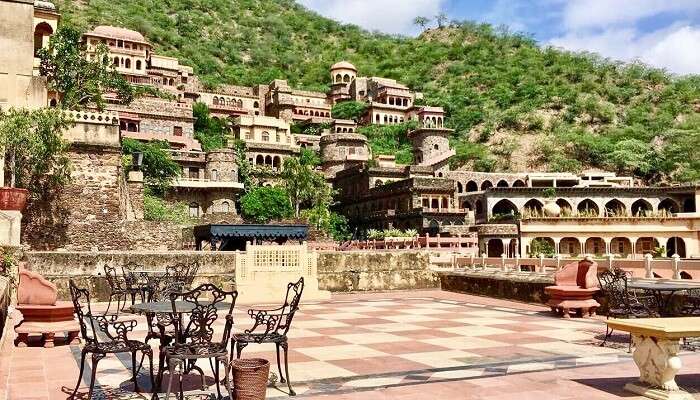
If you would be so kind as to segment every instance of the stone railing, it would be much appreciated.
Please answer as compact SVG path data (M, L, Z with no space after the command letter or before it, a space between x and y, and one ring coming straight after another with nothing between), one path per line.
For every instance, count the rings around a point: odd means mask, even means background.
M633 277L649 279L659 278L680 280L685 279L700 280L700 259L682 259L677 256L669 258L654 258L648 254L642 259L629 259L617 258L611 255L604 258L594 258L600 268L619 268L632 273ZM536 258L528 257L490 257L474 255L466 256L455 256L453 264L454 268L467 268L473 270L500 270L504 272L527 272L543 274L550 274L557 271L569 263L578 261L580 258L565 258L558 256L552 258L541 256Z
M441 237L440 235L433 237L426 235L425 236L407 237L391 237L379 240L373 239L361 241L351 241L337 247L337 250L378 250L387 251L413 249L440 250L464 253L478 254L478 238L474 236Z

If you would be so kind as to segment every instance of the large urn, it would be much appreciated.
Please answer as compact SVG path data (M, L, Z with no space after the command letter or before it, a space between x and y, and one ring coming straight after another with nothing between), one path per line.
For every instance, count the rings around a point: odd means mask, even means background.
M543 207L543 212L546 217L559 217L561 212L561 208L560 207L556 202L556 201L552 199L547 199Z

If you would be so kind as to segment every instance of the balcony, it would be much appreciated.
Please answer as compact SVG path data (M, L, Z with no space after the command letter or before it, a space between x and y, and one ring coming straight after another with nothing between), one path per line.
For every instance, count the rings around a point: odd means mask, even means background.
M183 146L189 149L199 150L202 146L195 140L186 136L178 136L167 134L138 132L123 130L121 130L121 136L135 139L148 141L157 140L166 141L169 143L179 145L175 147Z
M192 151L174 150L170 150L170 153L173 160L181 162L189 162L206 163L206 154L201 151Z
M202 190L211 189L218 189L243 190L244 186L243 183L230 181L221 181L204 178L198 178L180 177L173 180L172 186L176 188L187 189L198 189Z
M368 161L369 159L369 155L367 154L347 154L346 156L346 160L349 161Z

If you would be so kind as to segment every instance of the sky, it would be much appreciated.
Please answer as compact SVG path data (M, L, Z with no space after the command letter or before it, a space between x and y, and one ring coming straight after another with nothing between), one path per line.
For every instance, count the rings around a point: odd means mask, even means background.
M388 33L414 36L420 33L420 28L413 24L413 19L418 16L431 18L440 13L445 13L450 20L469 20L507 26L511 30L525 33L533 37L543 46L552 46L569 50L594 52L611 59L626 61L638 60L653 66L665 69L675 74L700 74L700 0L297 0L303 5L323 15L345 23L352 23L367 29Z

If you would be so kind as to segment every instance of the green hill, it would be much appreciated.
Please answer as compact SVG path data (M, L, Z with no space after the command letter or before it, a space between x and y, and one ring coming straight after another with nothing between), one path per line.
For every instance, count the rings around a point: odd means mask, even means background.
M98 24L120 25L142 32L160 53L176 57L192 67L207 85L226 83L246 85L266 83L275 78L287 79L295 87L325 91L330 81L328 66L344 58L357 66L362 75L392 77L425 94L427 104L441 105L446 109L449 126L455 129L456 167L488 171L512 170L571 171L593 168L633 174L652 183L666 181L692 181L700 179L700 118L700 76L675 78L662 71L637 64L620 64L587 54L577 54L540 47L533 40L520 34L501 31L485 24L464 23L427 31L417 38L404 38L367 32L355 26L344 25L315 14L289 0L61 0L57 2L65 22L86 29Z

